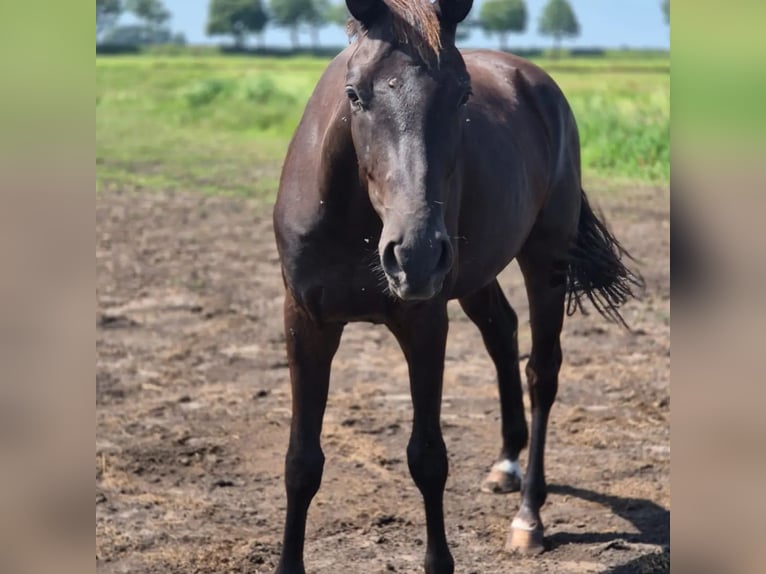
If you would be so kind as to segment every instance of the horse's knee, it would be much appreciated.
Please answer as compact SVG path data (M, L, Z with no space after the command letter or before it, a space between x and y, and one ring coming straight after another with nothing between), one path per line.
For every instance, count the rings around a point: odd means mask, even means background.
M320 487L324 463L324 454L319 446L310 447L290 445L287 454L285 468L285 482L288 493L293 493L300 496L313 497Z
M441 436L430 439L419 438L414 436L410 439L407 449L407 456L409 469L415 483L420 489L444 488L448 472L448 461L446 447Z

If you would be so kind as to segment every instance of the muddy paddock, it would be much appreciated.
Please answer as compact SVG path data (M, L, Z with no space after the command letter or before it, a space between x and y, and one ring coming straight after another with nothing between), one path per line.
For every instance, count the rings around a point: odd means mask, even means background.
M282 471L290 418L288 381L281 323L282 286L267 206L243 199L184 194L102 192L97 197L96 557L99 573L271 573L278 557L285 504ZM446 528L458 573L653 573L669 571L670 445L669 209L667 189L633 188L593 194L615 233L637 258L648 286L642 301L631 302L625 312L633 334L594 315L567 317L563 337L564 359L558 397L551 416L546 465L550 494L543 512L549 551L534 559L508 556L501 550L520 495L486 495L478 489L499 448L499 406L493 368L476 329L453 302L445 372L443 427L451 465L445 498ZM422 572L425 529L421 498L409 475L405 456L411 413L405 363L394 340L383 326L349 325L334 364L323 439L326 462L323 483L308 516L306 570L319 574ZM526 297L515 263L501 277L501 283L522 321L519 336L522 356L529 350Z

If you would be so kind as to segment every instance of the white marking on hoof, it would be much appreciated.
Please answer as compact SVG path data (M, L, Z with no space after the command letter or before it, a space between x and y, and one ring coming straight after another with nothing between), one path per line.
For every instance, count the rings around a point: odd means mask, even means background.
M503 472L507 474L516 476L517 478L522 479L522 471L518 461L513 461L509 459L505 459L497 462L492 466L492 470Z
M493 465L488 475L482 484L481 490L486 493L495 494L514 492L520 490L522 482L522 472L518 462L507 459L497 462Z
M531 524L525 520L519 517L515 517L512 522L511 528L516 530L533 531L539 529L539 524Z

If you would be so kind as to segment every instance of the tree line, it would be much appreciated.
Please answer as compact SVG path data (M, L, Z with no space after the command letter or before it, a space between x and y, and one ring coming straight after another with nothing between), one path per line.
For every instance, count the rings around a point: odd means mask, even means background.
M123 45L167 44L186 44L186 39L182 33L173 33L169 26L171 15L160 0L96 0L96 43ZM120 18L123 14L131 14L138 23L130 25L117 25Z
M344 26L349 17L344 0L333 3L329 0L210 0L205 34L211 37L231 37L238 48L243 48L250 37L255 37L262 48L267 25L274 25L288 30L293 48L300 47L301 32L308 31L312 47L319 47L319 30L330 24ZM160 0L96 0L96 41L106 44L139 44L186 43L183 34L173 34L168 26L170 14ZM458 31L458 39L465 39L473 28L498 38L500 49L508 49L508 36L525 32L529 23L528 11L524 0L484 0L473 18L463 23ZM552 38L557 52L563 39L580 35L580 26L569 0L548 0L538 20L538 33ZM139 23L131 26L116 25L123 13L131 13ZM660 7L669 24L669 0L661 0Z

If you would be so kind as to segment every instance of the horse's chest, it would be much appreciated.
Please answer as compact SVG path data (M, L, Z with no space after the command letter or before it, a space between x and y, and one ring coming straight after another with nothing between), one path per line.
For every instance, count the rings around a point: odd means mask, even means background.
M376 322L384 322L387 298L382 289L382 277L374 271L378 265L378 256L372 240L361 246L350 245L347 240L303 240L294 243L292 248L282 253L282 260L287 286L299 304L320 320L344 322L358 320Z

